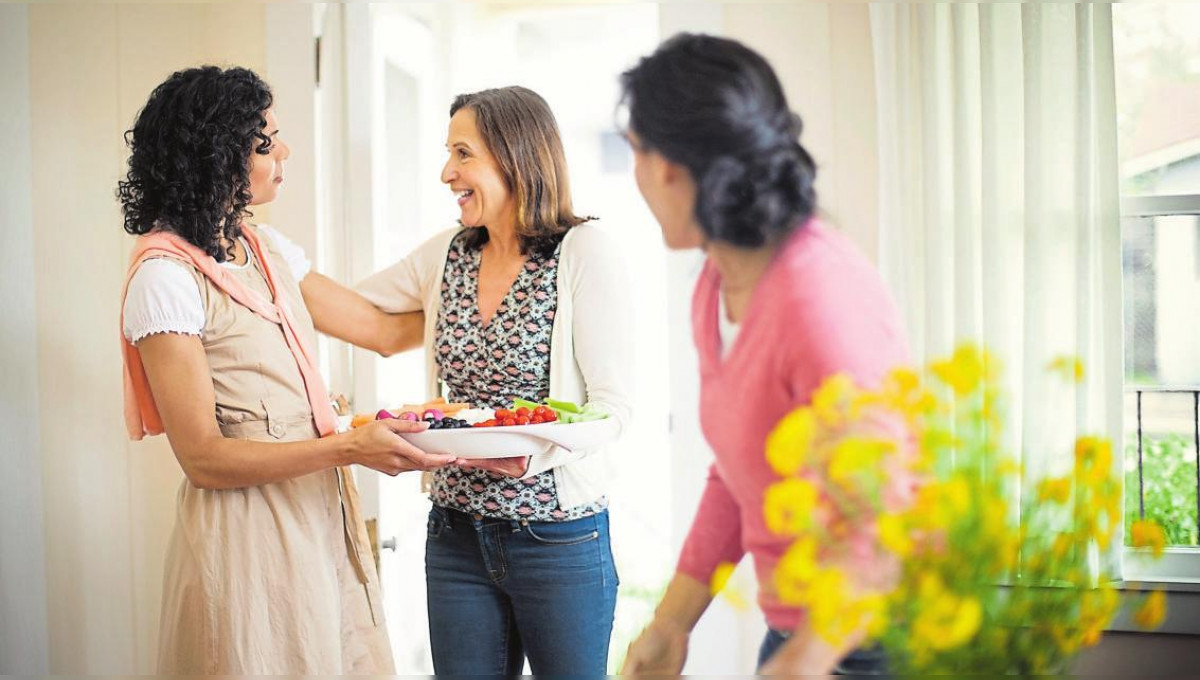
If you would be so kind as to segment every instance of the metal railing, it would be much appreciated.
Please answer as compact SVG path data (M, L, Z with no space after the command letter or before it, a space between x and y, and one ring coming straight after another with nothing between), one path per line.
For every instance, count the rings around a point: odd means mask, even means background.
M1200 536L1200 386L1126 386L1125 394L1134 393L1136 401L1138 496L1139 500L1139 518L1145 519L1145 467L1143 401L1143 394L1191 394L1192 400L1191 419L1192 423L1194 459L1196 464L1197 512L1197 531Z

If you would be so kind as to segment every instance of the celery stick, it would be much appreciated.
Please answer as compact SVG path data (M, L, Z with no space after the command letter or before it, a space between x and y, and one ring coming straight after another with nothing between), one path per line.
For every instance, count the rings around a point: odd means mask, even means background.
M546 402L549 407L557 411L564 411L570 413L574 413L578 414L583 412L580 406L571 402L555 400L556 399L547 399Z

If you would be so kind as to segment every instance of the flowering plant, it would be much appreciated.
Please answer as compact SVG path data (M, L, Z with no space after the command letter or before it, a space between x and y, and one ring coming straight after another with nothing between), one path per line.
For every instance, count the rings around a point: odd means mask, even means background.
M1015 503L1024 473L1003 447L1004 416L996 360L978 348L966 346L921 372L900 368L890 373L877 390L862 390L844 375L832 376L813 395L811 402L786 416L768 438L766 456L782 479L769 488L764 500L764 519L772 530L794 540L775 570L775 594L782 602L806 609L812 629L834 644L859 629L885 649L893 673L987 672L1031 674L1060 671L1079 649L1096 643L1121 602L1100 553L1108 549L1121 522L1121 483L1113 468L1110 442L1086 435L1075 442L1073 466L1061 476L1042 478ZM1158 591L1145 596L1133 619L1142 627L1157 627L1164 615L1164 594ZM1164 541L1161 529L1153 523L1134 522L1131 544L1161 554ZM1049 368L1077 382L1083 378L1079 361L1062 357Z

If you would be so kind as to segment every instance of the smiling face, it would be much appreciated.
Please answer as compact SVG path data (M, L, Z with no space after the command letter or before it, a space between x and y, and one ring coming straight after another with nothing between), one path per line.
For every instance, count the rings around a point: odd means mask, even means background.
M515 202L498 162L489 150L476 124L476 115L470 107L463 107L451 117L446 146L450 155L442 170L441 179L454 193L459 206L461 223L468 227L512 225L515 221Z
M267 124L262 132L272 140L265 153L258 152L258 141L250 153L250 170L249 174L251 198L250 205L258 205L268 203L274 200L283 181L283 163L290 155L290 149L280 137L278 123L272 110L268 109L264 115Z

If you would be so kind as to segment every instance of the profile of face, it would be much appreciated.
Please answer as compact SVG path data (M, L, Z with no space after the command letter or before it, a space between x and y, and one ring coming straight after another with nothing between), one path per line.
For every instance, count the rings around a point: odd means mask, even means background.
M290 147L279 137L279 127L273 110L269 109L264 114L266 125L263 132L271 141L265 153L260 153L257 139L255 146L250 152L251 165L249 174L251 198L250 205L259 205L271 202L276 198L283 179L283 163L290 155Z
M683 166L671 161L655 150L647 149L635 133L630 129L625 135L633 150L635 179L639 190L660 226L664 243L671 250L683 250L703 247L707 241L695 217L696 185L691 173Z
M461 224L468 227L491 226L515 222L515 202L499 164L490 151L477 125L475 112L470 107L462 107L451 117L446 145L449 155L441 174L441 181L454 192L460 211Z

